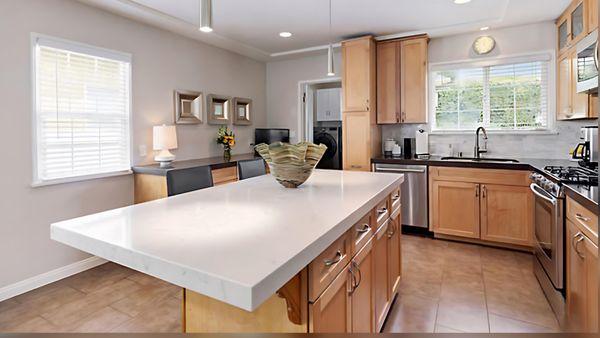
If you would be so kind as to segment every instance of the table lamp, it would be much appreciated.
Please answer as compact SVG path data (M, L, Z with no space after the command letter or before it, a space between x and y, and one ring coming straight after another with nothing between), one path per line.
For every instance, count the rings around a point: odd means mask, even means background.
M156 151L161 151L155 156L154 160L160 163L160 167L169 167L171 163L175 158L175 156L169 150L178 148L177 140L176 127L172 125L168 126L163 124L162 126L153 126L153 149Z

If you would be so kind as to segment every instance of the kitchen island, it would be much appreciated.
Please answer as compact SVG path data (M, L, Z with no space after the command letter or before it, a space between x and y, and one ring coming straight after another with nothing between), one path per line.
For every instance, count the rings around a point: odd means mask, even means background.
M353 331L352 321L362 321L361 331L379 331L397 289L400 272L399 227L395 225L400 207L399 189L403 179L402 175L390 174L317 170L300 189L285 189L268 175L56 223L51 225L51 239L177 285L184 289L183 310L185 332L306 332L341 331L325 320L328 314L340 319L340 313L327 314L325 305L345 301L343 309L349 314L343 324L345 332ZM368 296L368 304L375 304L373 311L366 309L368 314L352 317L350 294ZM377 249L386 256L377 261L387 263L369 278L366 271L378 267L370 252L376 255ZM359 282L360 263L370 262ZM358 289L361 282L370 287L364 292ZM343 293L333 292L339 289L343 284ZM346 299L338 299L341 293Z

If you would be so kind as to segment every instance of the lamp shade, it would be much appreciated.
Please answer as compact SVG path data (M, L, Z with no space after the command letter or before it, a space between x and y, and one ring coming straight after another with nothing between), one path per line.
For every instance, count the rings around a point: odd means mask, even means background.
M171 126L164 125L160 126L153 126L153 150L161 150L176 149L178 146L177 141L176 126Z

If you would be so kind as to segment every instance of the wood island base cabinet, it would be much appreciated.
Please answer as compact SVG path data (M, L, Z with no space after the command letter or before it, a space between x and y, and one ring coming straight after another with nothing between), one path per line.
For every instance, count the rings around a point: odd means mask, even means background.
M400 187L398 186L342 236L335 241L306 267L254 311L249 312L189 290L184 290L182 304L183 332L190 333L369 333L380 332L398 290L401 272L400 227Z

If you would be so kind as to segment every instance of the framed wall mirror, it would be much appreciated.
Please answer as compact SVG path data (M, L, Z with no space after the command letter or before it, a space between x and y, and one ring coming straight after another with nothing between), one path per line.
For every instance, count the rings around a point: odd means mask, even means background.
M225 96L212 94L207 96L208 114L208 123L220 125L229 123L231 119L231 97Z
M202 119L204 110L203 99L203 93L199 92L183 90L176 90L174 93L174 119L176 124L199 124L203 123Z
M252 117L252 100L247 98L241 98L237 97L233 99L233 123L236 125L252 125L251 115Z

